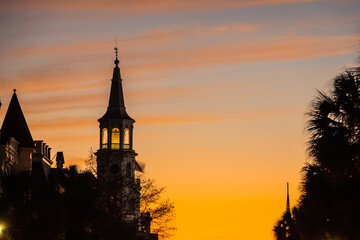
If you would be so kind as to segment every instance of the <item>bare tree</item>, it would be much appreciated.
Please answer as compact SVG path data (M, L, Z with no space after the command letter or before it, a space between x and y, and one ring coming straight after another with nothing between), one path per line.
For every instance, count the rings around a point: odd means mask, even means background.
M155 180L148 177L141 173L140 178L142 187L140 193L140 209L141 213L150 212L152 219L152 232L158 234L159 238L163 240L173 237L176 231L175 222L175 209L174 202L172 202L168 199L163 199L163 194L165 191L165 187L161 187L157 186Z
M176 233L175 220L175 206L173 202L163 197L166 187L160 187L156 184L155 180L148 177L143 173L136 174L136 178L140 179L140 213L143 214L149 213L152 219L151 226L151 232L158 234L160 240L170 239ZM126 202L134 202L134 197L130 194L122 194L121 196L117 193L121 190L120 184L110 181L105 187L103 195L101 197L105 199L101 201L104 205L100 207L107 212L111 213L122 212L121 220L124 220L127 213L132 211L134 209L128 209ZM85 161L86 169L92 172L96 177L97 173L96 171L97 167L96 156L91 148L88 158ZM123 184L128 184L130 188L138 188L138 182L131 183L127 183L124 178Z
M89 151L89 155L87 159L85 159L85 162L86 170L91 172L96 178L97 176L97 169L96 156L94 152L91 147L91 149Z

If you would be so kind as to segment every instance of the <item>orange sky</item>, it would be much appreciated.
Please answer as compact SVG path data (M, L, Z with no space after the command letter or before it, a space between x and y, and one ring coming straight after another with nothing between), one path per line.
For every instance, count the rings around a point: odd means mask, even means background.
M17 89L18 96L34 139L43 139L54 151L64 151L66 164L83 164L90 149L97 150L99 141L98 119L106 112L114 59L114 39L117 35L126 106L128 114L136 120L134 135L134 148L139 153L138 160L145 163L148 176L157 179L158 184L167 187L167 196L175 202L178 232L174 240L209 240L272 239L272 226L285 209L286 197L286 182L290 181L291 205L295 204L299 194L300 170L307 158L306 152L305 113L317 89L328 90L330 79L345 68L355 65L359 49L359 18L360 3L354 0L339 1L281 0L165 1L161 0L127 1L46 1L4 0L0 4L0 98L3 103L0 113L0 124L7 110L13 87Z

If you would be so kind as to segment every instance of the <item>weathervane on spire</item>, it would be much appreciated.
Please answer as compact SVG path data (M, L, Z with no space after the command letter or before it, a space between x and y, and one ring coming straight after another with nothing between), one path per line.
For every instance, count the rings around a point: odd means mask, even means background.
M119 64L118 55L117 40L117 35L115 38L115 45L114 49L115 51L116 59L114 63L117 65Z
M118 59L118 48L116 47L115 46L114 51L115 49L116 59Z

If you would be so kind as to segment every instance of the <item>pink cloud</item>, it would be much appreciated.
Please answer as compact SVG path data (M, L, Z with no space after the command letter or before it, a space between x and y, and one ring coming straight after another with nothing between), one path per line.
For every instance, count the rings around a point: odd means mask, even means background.
M126 15L152 14L174 12L197 11L206 10L249 7L265 5L284 4L303 2L313 2L317 0L233 0L211 1L202 0L184 1L149 0L126 1L122 0L117 1L111 0L98 1L94 0L86 0L72 1L68 0L58 1L53 1L39 0L30 2L25 0L9 0L3 3L3 9L15 11L30 10L28 9L37 10L55 10L59 11L78 10L94 10L119 11Z

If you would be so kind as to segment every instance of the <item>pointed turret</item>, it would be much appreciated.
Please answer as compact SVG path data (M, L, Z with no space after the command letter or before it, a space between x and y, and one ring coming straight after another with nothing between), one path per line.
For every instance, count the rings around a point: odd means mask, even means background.
M287 201L286 208L286 212L290 212L290 207L289 192L289 184L287 181Z
M131 121L136 122L127 114L125 106L123 92L121 75L119 65L119 61L117 55L117 48L115 48L116 52L115 68L114 67L113 74L110 95L107 111L104 116L102 116L99 120L99 121L107 119L126 119L133 120Z
M19 147L34 148L34 142L25 119L16 94L16 90L15 88L4 120L1 129L1 143L4 144L8 142L11 136L12 137L19 142Z

